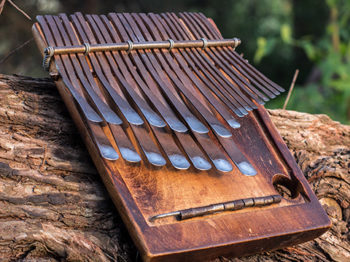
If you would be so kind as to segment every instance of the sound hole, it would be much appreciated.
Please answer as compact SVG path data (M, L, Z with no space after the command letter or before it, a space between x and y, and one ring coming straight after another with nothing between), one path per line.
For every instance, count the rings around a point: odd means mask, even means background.
M297 185L293 181L281 174L276 174L273 178L273 185L275 189L283 198L288 199L294 199L299 195L299 191L297 189Z

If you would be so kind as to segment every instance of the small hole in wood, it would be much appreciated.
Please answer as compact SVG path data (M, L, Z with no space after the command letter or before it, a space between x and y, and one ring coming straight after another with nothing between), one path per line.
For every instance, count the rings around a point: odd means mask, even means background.
M288 199L294 199L299 196L299 192L297 189L297 185L293 181L281 174L276 174L273 178L273 185L275 189L283 198Z

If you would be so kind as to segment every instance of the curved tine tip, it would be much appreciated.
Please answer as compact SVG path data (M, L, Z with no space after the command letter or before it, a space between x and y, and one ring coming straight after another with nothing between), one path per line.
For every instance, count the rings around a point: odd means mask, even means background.
M283 88L279 86L278 85L278 89L281 93L286 91L287 90ZM277 87L276 86L276 88L277 88Z
M235 110L233 111L239 118L240 116L240 118L245 116L245 114L244 114L239 110ZM246 110L242 111L245 112L246 112Z
M278 91L278 94L273 94L272 92L269 96L271 100L272 99L276 98L276 96L280 94Z
M213 162L215 166L219 171L224 172L229 172L233 170L233 167L232 166L227 160L223 159L217 159L213 160Z
M254 176L258 173L257 172L251 164L245 161L244 161L242 162L241 162L237 164L236 164L241 173L247 176Z
M188 131L187 127L185 125L178 121L167 121L167 122L169 126L172 130L177 132L184 133Z
M104 159L110 160L113 161L118 159L119 157L118 153L116 152L112 146L108 145L100 145L99 148L101 155Z
M231 119L227 121L230 126L235 129L238 128L240 128L241 124L240 126L240 122L239 124L236 120L233 119Z
M147 114L145 111L144 115L148 121L150 125L157 127L162 128L166 126L166 124L158 115L151 113L147 112Z
M281 92L275 89L272 90L273 93L275 93L273 94L277 96L281 94Z
M259 107L257 105L253 103L252 107L253 109L257 109ZM264 102L263 101L263 103L264 103Z
M232 133L227 129L223 126L221 125L216 124L212 124L211 126L217 135L222 136L220 137L228 138L232 136Z
M125 114L124 115L129 123L135 125L140 125L144 124L144 122L140 116L135 112L127 112L129 113Z
M152 165L159 166L164 166L166 164L166 160L158 153L152 152L145 152L145 154L147 158Z
M249 111L252 111L253 109L253 108L249 106L245 106L244 109L246 110L246 114L244 115L247 115ZM254 107L254 109L255 109L255 108Z
M250 106L245 106L243 107L239 107L238 109L243 116L247 115L248 113L249 110L250 112L251 108Z
M206 170L210 170L212 166L211 165L207 160L202 157L198 156L194 156L196 157L191 158L191 160L193 164L196 169L206 171Z
M103 119L96 114L85 114L86 118L90 121L94 123L99 123L103 122Z
M105 115L105 119L108 123L117 125L121 125L123 122L117 115L113 113L114 114L109 114Z
M99 123L103 122L103 120L92 108L80 106L80 107L83 112L83 113L88 120L94 123Z
M268 102L270 99L265 96L262 97L263 101L260 102Z
M120 152L123 158L124 159L129 162L140 162L141 160L141 159L138 153L135 151L129 148L121 147L120 150Z
M169 155L169 159L173 166L177 169L185 170L189 168L190 166L190 164L184 156L179 154Z
M209 129L202 123L197 119L193 117L188 117L185 119L188 124L190 127L192 131L202 134L205 134L209 132Z

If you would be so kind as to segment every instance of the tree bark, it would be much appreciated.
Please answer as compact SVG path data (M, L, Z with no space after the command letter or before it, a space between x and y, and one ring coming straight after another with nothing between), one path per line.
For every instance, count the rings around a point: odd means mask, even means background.
M55 261L136 261L140 260L137 250L134 246L96 171L88 154L56 90L54 83L50 80L0 74L0 257L1 261L26 260ZM213 261L330 261L350 261L349 231L350 211L350 127L333 121L327 115L316 115L280 110L269 110L271 117L319 199L324 206L333 223L332 229L314 241L276 251L238 259L220 257Z

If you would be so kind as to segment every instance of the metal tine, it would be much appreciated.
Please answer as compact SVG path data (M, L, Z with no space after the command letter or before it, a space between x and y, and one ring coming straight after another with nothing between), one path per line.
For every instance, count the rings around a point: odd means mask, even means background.
M141 77L134 66L126 51L122 51L120 52L112 52L115 60L119 62L120 68L125 76L125 78L129 80L134 78L140 88L145 95L151 102L153 105L163 117L171 129L177 132L185 132L188 130L184 124L176 117L172 110L163 98L155 95L149 88L149 86L155 86L156 84L151 78L146 69L144 68L142 62L138 63L140 72L143 72ZM101 31L104 32L106 26L112 38L108 38L108 32L105 32L104 36L105 35L107 42L121 42L121 41L117 33L106 16L102 15L101 17L95 17L95 20L102 19L104 23L104 26L100 25ZM127 68L129 69L133 77L129 77ZM125 64L125 70L124 70L124 62Z
M250 79L246 77L248 76L241 73L243 72L238 71L238 70L237 66L232 66L232 64L225 60L222 53L221 55L220 49L210 48L209 47L210 52L215 58L219 62L221 62L221 66L225 67L227 70L234 74L238 77L245 83L250 86L249 87L253 86L255 88L259 88L254 91L258 90L264 92L268 97L273 98L274 98L281 93L276 90L271 90L267 88L266 88L258 83L253 79ZM202 27L198 24L190 13L184 12L186 13L180 13L180 16L187 24L192 26L192 30L198 34L202 36L206 35L204 34L206 33L202 32Z
M239 74L235 71L236 72L230 72L227 67L218 61L214 54L211 53L209 49L205 49L202 53L203 56L206 55L212 60L212 63L218 66L224 71L226 75L230 76L230 79L236 83L244 92L256 101L259 102L263 102L259 99L261 99L264 101L268 101L269 99L263 94L252 86ZM180 26L184 27L184 23L188 29L187 29L192 37L200 37L194 29L191 23L190 25L186 19L187 18L181 17L181 20L178 16L173 13L170 14L175 18L175 19ZM183 23L179 22L181 21L182 19Z
M96 144L102 157L107 160L114 161L118 159L119 157L118 153L116 151L113 147L105 134L103 130L98 124L92 123L88 123L88 125L92 133L92 137Z
M110 128L119 148L120 153L125 160L129 162L139 162L141 159L129 140L123 130L120 126L114 125L111 122ZM59 26L61 32L63 33L65 29L69 33L63 37L68 39L69 36L74 46L80 44L80 41L76 35L70 22L66 14L60 14L59 16L62 20L65 27ZM90 69L84 56L80 60L81 64L87 63L83 70L86 72L90 72ZM56 24L60 25L60 21L58 17L54 17ZM101 97L102 95L100 92L99 94Z
M220 136L224 137L228 137L232 136L231 132L217 120L217 118L213 116L212 112L201 103L192 93L185 85L188 83L184 82L185 76L182 71L177 65L173 59L166 61L160 52L160 50L153 50L154 57L150 52L148 55L149 57L158 58L158 60L162 66L165 72L168 76L173 82L175 87L182 93L193 106L194 110L197 110L201 116L205 119L211 128ZM125 13L123 15L126 20L133 29L134 32L139 41L148 41L153 40L142 22L139 26L143 29L140 30L130 14ZM178 92L170 86L169 86L173 93ZM172 67L174 71L169 67L168 63L171 63ZM142 33L146 36L146 40L142 34Z
M203 170L209 170L211 167L210 163L206 159L203 153L198 147L189 134L184 133L187 129L182 132L175 132L179 142L183 147L189 158L193 164L196 169ZM138 73L134 70L134 66L125 51L119 53L123 59L120 59L120 56L115 57L115 60L122 64L123 60L125 62L132 73L134 72L133 76L138 80ZM147 73L146 69L136 55L134 58L138 67L142 73L147 85L151 87L156 84ZM112 25L105 16L100 16L105 22L105 26L107 26L111 35L116 43L121 41L116 31ZM153 96L154 98L167 108L169 114L172 118L173 112L165 101L163 97L155 94L159 97ZM119 27L121 35L126 35L126 32L123 32L123 28ZM146 86L142 86L143 82L139 81L138 82L144 89ZM176 119L174 114L174 118L180 124L182 125L182 123ZM172 122L175 123L177 126L177 122Z
M235 58L243 64L247 66L246 67L253 71L253 75L260 76L256 78L259 79L257 80L262 79L267 83L274 87L276 89L281 92L285 92L285 89L281 87L277 84L272 81L264 75L254 67L248 63L248 61L244 59L238 54L235 52L229 52L228 54Z
M217 144L218 143L215 138L216 137L212 137L207 134L195 134L195 136L197 140L204 150L216 168L218 170L222 172L229 172L233 170L233 168L231 164L227 159L224 153ZM226 140L230 140L233 138L220 138L226 141Z
M235 97L230 96L230 95L226 90L222 90L216 81L208 74L208 70L203 69L200 64L201 69L203 73L201 73L197 67L191 59L193 59L193 54L190 53L185 49L180 52L172 51L172 54L178 58L181 62L182 56L188 65L201 81L206 84L215 95L231 110L238 116L241 117L248 114L245 108L237 101ZM170 37L175 39L176 38L174 34L170 29L170 28L163 20L160 16L151 13L147 15L151 18L149 19L160 28L164 29L164 37ZM231 97L230 101L227 97Z
M220 140L221 144L224 148L227 153L238 168L242 174L249 176L253 176L257 174L257 172L247 159L238 148L232 139L223 139L217 138Z
M224 93L227 92L231 99L236 99L245 109L249 111L258 107L241 91L236 82L233 83L229 81L217 67L210 61L208 57L201 52L194 48L190 48L191 52L188 52L188 54L196 57L191 59L199 66L204 66L206 74L209 72L214 79L219 83L220 91ZM171 14L167 13L161 15L164 20L169 26L171 28L175 26L177 30L173 30L174 34L177 35L182 34L176 38L187 39L191 39L189 31L181 25L179 19ZM257 100L260 103L264 103L258 97Z
M83 87L96 107L97 111L101 114L105 121L109 123L114 124L121 125L122 121L109 107L103 100L102 96L98 87L97 87L86 61L82 54L70 54L69 57L71 58L66 60L66 65L75 70L70 73L75 76L74 71L77 75L77 77L80 81ZM65 45L72 45L70 40L64 29L60 20L57 16L45 16L48 22L48 24L54 34L55 38L62 42L64 46ZM78 58L81 63L79 65Z
M247 67L235 58L231 59L227 53L228 49L227 49L219 47L216 49L211 49L214 51L219 52L221 56L217 56L221 61L225 61L232 66L241 74L253 84L257 87L264 91L266 93L264 90L266 89L271 92L275 95L279 95L280 91L272 86L263 81L262 80L261 78L257 77L257 75L253 73L246 68ZM187 16L191 17L193 22L201 31L203 35L205 35L210 39L214 37L215 36L211 33L210 29L207 28L206 24L201 21L201 17L200 14L196 13L184 13L188 15Z
M237 65L232 66L232 61L228 61L224 58L224 54L222 53L220 48L217 49L213 48L209 48L212 54L231 72L237 75L237 76L241 75L243 81L244 80L249 84L258 88L271 98L274 98L281 93L277 91L278 90L267 88L261 85L256 81L248 75L238 69ZM192 29L199 35L204 36L206 32L203 32L202 27L198 24L196 20L198 20L190 13L188 13L184 12L186 13L181 13L180 15L183 19L187 21L187 23L193 25Z
M144 100L144 98L136 91L137 89L132 88L123 76L120 70L119 63L117 64L113 59L112 52L105 52L106 56L105 56L109 63L112 70L119 80L120 86L124 88L129 96L131 97L149 123L150 125L158 127L165 127L166 125L164 121L154 112ZM102 44L106 43L106 42L100 31L100 26L97 26L95 21L91 15L86 15L86 17L98 38L98 42ZM101 21L99 25L103 25ZM97 17L97 15L93 15Z
M142 126L130 125L133 131L135 137L142 151L150 163L155 166L164 166L166 163L166 161L162 155L158 148L153 141L146 129Z
M185 121L194 132L201 133L205 133L209 132L208 128L199 121L189 110L179 97L173 94L168 88L171 84L169 79L161 73L160 67L157 61L153 60L146 52L142 50L138 50L136 54L139 54L147 69L152 75L156 81L158 85L163 92L167 98L168 102L172 104L176 109L178 113L182 116ZM122 23L118 16L114 13L110 13L109 15L115 27L119 32L122 35L123 41L127 41L129 38L126 31L132 32L132 30L128 24ZM157 93L160 92L151 86L153 92ZM132 58L136 59L137 55L132 56ZM122 16L121 20L125 20ZM157 97L161 96L159 93Z
M244 107L238 103L234 97L230 100L228 100L229 94L224 90L225 93L221 93L220 88L217 83L210 75L202 73L196 67L191 59L192 54L187 55L187 50L185 49L180 52L172 51L172 53L178 60L180 65L182 65L181 61L185 60L188 66L188 67L184 66L183 69L188 69L189 71L189 66L196 75L201 81L204 85L204 82L214 94L231 110L238 116L241 117L248 114ZM168 38L170 37L175 39L174 35L166 23L157 15L150 13L148 15L153 23L163 30L163 34L164 34L163 38ZM143 17L143 14L140 15Z
M86 121L90 131L92 133L92 137L102 157L108 160L117 160L119 157L118 153L114 149L105 135L101 127L96 123L90 121ZM47 41L50 46L55 46L55 41L60 46L64 45L58 39L54 39L53 35L50 30L44 17L37 17L37 18L41 26L46 37ZM67 74L64 66L64 62L70 57L62 55L61 57L57 57L56 62L59 68L59 72L61 73L62 77L68 79L63 83L67 83L70 81ZM79 86L76 78L72 78L72 86ZM82 90L79 91L82 92Z
M142 151L150 163L155 166L163 166L166 164L166 160L163 157L158 148L154 143L152 139L144 126L140 125L135 125L131 124L130 126L136 139L137 140ZM85 20L81 14L77 13L76 16L71 14L71 17L75 26L75 32L79 33L84 42L92 42L96 43L93 33L89 28ZM107 70L108 75L104 76L101 71L98 73L96 72L99 78L99 79L108 77L111 82L114 78L110 71ZM100 67L96 58L93 54L90 54L90 60L96 65L95 70L100 69ZM102 70L109 68L107 61L103 59L99 61L103 61L105 66L101 66ZM125 100L124 96L122 92L120 92L120 97ZM113 86L118 87L118 85L115 80ZM102 54L98 55L103 58ZM117 87L116 90L120 90ZM116 92L114 89L113 87L114 92Z
M155 137L171 163L176 169L189 169L190 165L186 158L183 155L181 151L177 146L172 137L170 132L167 132L168 130L164 128L158 128L150 125L150 129L151 128ZM105 43L105 39L102 35L100 30L103 25L102 23L97 25L90 15L86 15L88 21L96 36L96 40L101 43ZM108 66L115 67L117 66L110 53L105 56L112 59L108 59L110 63ZM115 77L120 78L124 78L120 73ZM125 81L127 80L122 80Z
M212 161L218 170L223 172L227 172L232 170L232 166L226 158L222 151L219 149L217 145L212 143L212 141L207 134L202 134L195 132L193 132L194 136L198 139L197 140L201 141L202 147L205 148L204 150ZM126 26L126 29L128 29L132 32L132 28L129 25L125 19L122 19L122 25L119 26Z
M204 153L202 151L189 133L178 133L177 135L176 133L179 142L182 146L183 150L184 150L191 161L193 165L196 169L205 171L211 169L212 165L208 162L206 157Z
M232 171L232 165L227 159L224 153L219 147L215 141L215 137L211 137L207 134L200 134L193 132L195 133L193 133L199 143L199 144L204 150L208 156L209 158L216 168L218 170L222 172L227 172ZM202 159L194 158L192 159L191 159L196 165L201 164ZM221 139L226 140L231 139L229 138L222 138L221 136ZM186 147L184 147L185 149L186 151Z
M225 150L232 160L243 174L252 176L256 174L255 170L239 149L237 147L232 139L223 139L219 137L218 138L221 144L224 148ZM161 23L155 23L158 25Z
M133 65L129 57L125 51L119 52L115 52L113 53L115 61L119 61L119 65L121 66L125 63L133 75L137 82L142 88L145 92L147 90L153 99L158 103L166 108L167 112L169 116L177 121L182 125L182 124L177 118L164 100L163 99L164 103L159 101L164 98L160 96L158 100L147 88L146 84L149 86L156 85L153 81L146 72L147 72L140 60L137 64L141 72L144 72L143 76L145 79L146 83L144 83L138 74ZM199 148L192 138L190 134L188 134L185 130L180 130L183 132L175 132L176 137L191 161L194 167L200 170L208 170L211 168L211 164L207 160L203 152ZM115 30L105 15L99 17L104 21L104 25L98 25L103 33L105 26L107 27L109 32L113 38L116 43L121 41ZM107 40L108 32L105 32L105 36ZM137 60L138 56L134 58Z
M57 66L57 69L62 78L65 85L72 95L75 100L78 104L84 115L89 121L99 123L103 121L103 120L95 111L89 104L84 97L80 86L76 86L71 83L68 76L65 72L61 56L56 54L55 58L55 62ZM43 16L38 16L36 17L43 31L49 46L56 46L51 33Z
M206 87L198 79L192 72L188 67L182 56L178 54L177 51L172 52L174 56L176 61L185 73L186 73L183 79L188 83L185 83L186 87L191 85L190 79L200 91L208 100L209 102L225 120L231 127L236 128L240 127L240 125L226 109L227 108L222 105L221 101L218 101ZM153 30L149 30L151 34L153 34L155 40L160 40L169 39L169 38L164 29L160 24L158 24L159 34L157 30L155 30L157 27L148 17L146 14L141 14L137 15L133 14L135 20L140 24L141 18L144 23L149 29L152 28ZM175 62L170 60L174 59L169 52L160 51L165 56L171 65ZM162 33L163 37L160 36Z
M179 89L184 95L200 113L206 120L211 127L219 136L228 137L232 135L228 129L218 121L218 120L213 114L208 107L206 103L201 102L200 99L197 99L198 94L196 90L193 86L189 78L181 69L169 52L163 52L160 50L155 50L154 52L157 57L170 77L174 82ZM156 37L156 39L152 38L151 34L140 17L136 14L123 14L128 19L130 23L138 24L140 30L138 31L142 32L147 41L161 40L161 36ZM235 123L236 128L238 124L226 110L227 121ZM210 97L212 102L217 104L218 101L212 97ZM178 78L181 82L175 82ZM192 73L190 73L190 76L194 77ZM212 94L209 92L208 96ZM206 91L208 90L202 89ZM199 86L201 88L203 87Z
M141 92L149 99L153 105L163 117L168 124L170 128L177 132L186 132L187 128L181 123L169 108L164 105L154 96L145 83L142 78L134 67L125 50L120 52L112 52L112 57L113 55L115 61L118 61L119 68L124 75L126 79L130 81L133 87L132 90L135 90L142 97ZM112 27L106 16L102 16L92 15L93 18L98 25L107 43L112 43L113 41L111 37L117 36L116 31ZM118 35L118 39L114 38L114 41L121 42ZM148 106L147 102L142 98L144 105ZM139 87L137 83L141 86L141 91L140 91ZM109 35L108 31L110 30L111 36ZM112 68L116 68L113 65Z
M134 125L142 125L143 121L141 118L129 104L128 102L122 94L118 89L114 89L113 86L118 86L118 83L112 81L115 80L104 75L108 75L111 76L112 74L109 68L101 67L97 61L97 57L103 57L103 53L91 53L86 55L90 60L95 72L98 77L104 88L112 98L115 104L121 113L128 122ZM84 43L90 43L87 39L84 30L90 33L89 29L86 25L86 22L82 15L76 12L76 16L71 14L72 21L75 26L77 30L76 30L79 35ZM97 42L91 42L94 44Z
M222 49L227 56L229 62L230 58L231 59L240 66L242 70L245 70L247 76L248 73L252 78L254 78L259 82L266 87L270 88L274 88L280 92L284 92L286 90L269 79L255 68L248 63L248 62L235 52L233 52L228 48L222 48L221 51ZM194 15L198 18L198 22L200 19L202 23L199 24L206 28L208 30L202 29L205 31L209 34L211 38L222 39L224 39L223 38L218 30L210 23L208 19L204 14L200 13L194 13Z
M163 128L162 129L158 128L153 128L153 131L155 136L158 140L158 142L162 148L171 163L174 168L184 170L188 169L190 166L190 164L186 158L176 144L172 135L167 129Z
M140 156L137 152L135 148L121 126L117 125L109 125L110 130L117 145L121 154L122 158L128 162L136 163L141 161L141 157Z
M258 102L259 101L255 98L259 98L265 101L269 101L269 98L264 94L258 90L253 86L241 75L229 65L225 62L226 64L222 63L217 57L216 53L207 48L208 49L204 49L205 54L211 59L214 64L220 67L220 69L224 71L227 76L234 81L236 81L236 84L243 90L252 98ZM190 23L186 17L182 14L180 12L180 17L177 17L173 12L172 15L178 19L181 19L182 23L181 24L186 26L191 33L192 37L203 37L203 35L198 34L198 33L192 23Z
M164 66L168 66L163 60L159 61L160 57L156 57L150 52L144 52L144 58L147 58L165 85L159 85L163 91L168 97L170 103L177 109L180 114L187 114L183 118L190 127L194 132L202 133L206 133L210 130L191 112L194 108L188 108L186 104L183 100L179 94L175 89L173 85L177 86L178 85L182 86L182 84L177 78L174 73ZM141 41L145 41L141 33L138 29L135 23L128 14L117 14L118 17L127 31L132 40ZM230 133L226 131L225 135L230 135ZM220 128L218 125L218 129ZM221 131L224 132L224 130Z
M233 139L225 139L218 138L221 144L224 148L226 152L235 164L242 174L246 175L247 176L254 176L258 173L257 172L254 168L249 161L238 148L236 144L234 143Z

